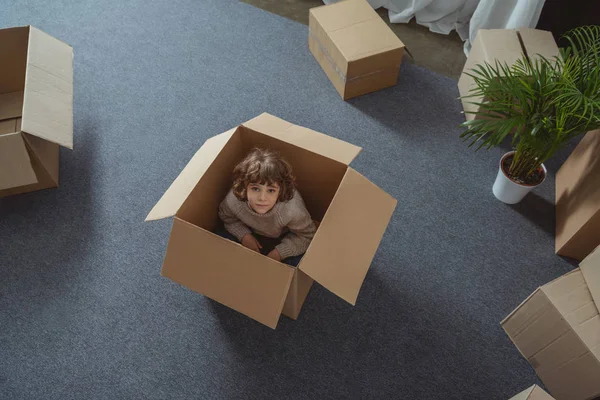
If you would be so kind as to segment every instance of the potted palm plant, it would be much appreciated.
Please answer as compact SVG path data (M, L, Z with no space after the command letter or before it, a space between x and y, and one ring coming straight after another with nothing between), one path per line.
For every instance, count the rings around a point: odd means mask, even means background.
M543 164L548 159L560 148L575 137L588 131L600 128L600 26L587 26L577 28L565 34L569 47L560 50L560 55L552 60L541 57L531 60L524 56L511 66L501 63L478 65L467 74L475 80L475 85L465 97L484 99L473 103L480 107L470 114L475 114L475 118L460 125L465 129L461 136L471 146L491 148L498 145L510 136L513 150L501 158L497 177L493 187L493 193L500 200L509 204L517 203L532 189L543 182L547 172Z

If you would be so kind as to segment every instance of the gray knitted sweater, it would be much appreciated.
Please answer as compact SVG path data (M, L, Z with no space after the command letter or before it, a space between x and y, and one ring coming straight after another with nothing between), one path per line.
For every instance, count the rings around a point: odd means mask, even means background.
M241 241L244 235L253 231L262 236L273 238L278 238L282 236L281 243L275 247L279 252L282 259L303 254L307 249L315 233L316 228L299 192L296 190L292 199L286 202L277 202L273 208L266 214L258 214L251 208L247 202L241 201L230 191L220 205L219 210L219 216L223 222L226 230Z

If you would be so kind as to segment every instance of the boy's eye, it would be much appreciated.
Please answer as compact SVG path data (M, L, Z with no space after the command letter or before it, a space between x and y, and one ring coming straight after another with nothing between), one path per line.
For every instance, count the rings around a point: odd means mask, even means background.
M257 187L252 187L251 190L257 192L261 190Z
M269 189L268 192L270 193L274 193L277 191L274 189Z

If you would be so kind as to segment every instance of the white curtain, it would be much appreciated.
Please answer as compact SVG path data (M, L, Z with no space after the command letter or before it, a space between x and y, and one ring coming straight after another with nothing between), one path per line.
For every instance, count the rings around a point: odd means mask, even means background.
M545 0L367 0L375 8L384 7L389 10L389 18L392 23L408 23L414 16L418 24L426 26L433 32L445 34L455 30L465 42L465 51L467 55L478 29L508 29L524 27L535 27L539 19ZM333 3L339 0L323 0L327 4Z

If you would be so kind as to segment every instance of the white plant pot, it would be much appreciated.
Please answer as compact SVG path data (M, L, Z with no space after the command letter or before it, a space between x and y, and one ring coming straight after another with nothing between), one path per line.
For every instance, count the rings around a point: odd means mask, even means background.
M505 154L501 159L499 165L499 169L493 188L493 193L497 199L507 204L515 204L519 202L534 188L540 185L546 179L547 173L546 167L542 164L544 175L543 181L536 185L526 185L517 183L511 180L505 173L502 167L503 161L514 153L514 150Z

